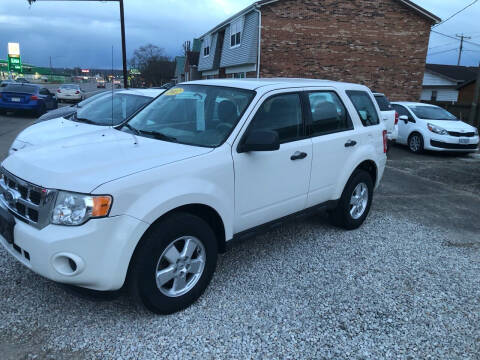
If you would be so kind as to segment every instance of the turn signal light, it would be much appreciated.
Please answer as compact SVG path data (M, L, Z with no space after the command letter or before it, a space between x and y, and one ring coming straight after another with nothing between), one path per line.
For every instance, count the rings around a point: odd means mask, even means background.
M39 100L39 99L36 95L32 95L31 98L31 100Z
M112 200L113 199L109 196L94 196L93 199L92 217L104 217L108 215L111 206Z

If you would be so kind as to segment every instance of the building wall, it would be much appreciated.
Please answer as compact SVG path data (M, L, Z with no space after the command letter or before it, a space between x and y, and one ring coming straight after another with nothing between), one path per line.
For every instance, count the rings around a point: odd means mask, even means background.
M220 63L220 67L229 67L247 64L254 64L257 62L258 40L258 14L255 12L246 13L244 20L244 24L240 46L231 49L231 26L229 25L225 30L225 34Z
M392 101L408 100L415 101L420 100L431 22L394 0L353 0L349 1L327 0L283 0L262 7L262 36L260 73L262 77L300 77L326 79L359 83L364 84L377 91L385 93Z
M217 48L218 33L216 33L211 36L211 41L210 52L209 56L203 56L204 52L205 40L204 42L202 38L202 44L200 52L198 71L206 71L218 68L218 63L217 65L215 61L217 56L216 55L219 49Z
M432 99L432 93L433 91L437 91L437 97L436 101L439 102L457 102L459 95L459 91L454 88L431 88L425 89L425 87L422 91L421 97L420 101L431 101Z

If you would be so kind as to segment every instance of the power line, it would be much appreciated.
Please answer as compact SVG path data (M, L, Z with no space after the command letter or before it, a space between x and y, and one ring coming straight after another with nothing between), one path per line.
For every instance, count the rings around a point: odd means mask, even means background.
M454 51L457 51L457 48L453 48L453 49L446 50L434 53L428 54L428 56L432 56L446 53Z
M449 38L459 41L461 40L453 36L449 35L433 30L431 30L433 33L444 36L445 37ZM480 44L475 42L469 41L463 41L466 43L477 46L480 46Z
M457 66L460 66L461 62L461 60L463 49L465 39L471 39L471 37L469 37L465 36L463 33L460 35L457 34L456 37L460 38L460 45L458 61Z
M448 43L441 45L437 45L429 48L428 50L431 50L443 47L448 46L455 44L456 44L456 42L454 43Z
M435 28L441 25L450 20L470 7L477 3L480 0L474 0L474 1L462 9L458 11L443 21L439 23L432 27L433 28Z

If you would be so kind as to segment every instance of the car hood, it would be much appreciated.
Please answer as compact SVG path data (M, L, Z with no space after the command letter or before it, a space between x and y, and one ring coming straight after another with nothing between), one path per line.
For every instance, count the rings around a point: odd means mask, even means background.
M461 121L436 120L423 120L430 124L435 125L444 129L448 131L462 132L462 130L465 132L473 132L477 129Z
M106 127L76 122L62 118L59 118L50 120L35 124L25 129L18 135L16 139L30 145L39 145L62 139L80 135L97 131Z
M86 135L60 140L37 146L31 146L8 157L2 164L7 171L22 179L42 187L85 193L89 193L100 185L119 178L164 165L211 152L213 149L173 143L137 136L110 128L103 129Z

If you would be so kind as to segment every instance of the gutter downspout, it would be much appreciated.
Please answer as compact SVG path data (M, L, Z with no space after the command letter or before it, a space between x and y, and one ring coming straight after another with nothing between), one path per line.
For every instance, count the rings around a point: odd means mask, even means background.
M261 55L261 39L262 31L261 33L262 25L262 14L258 5L255 5L254 11L258 13L259 18L258 35L258 41L257 60L257 79L261 78L260 77L260 73Z

